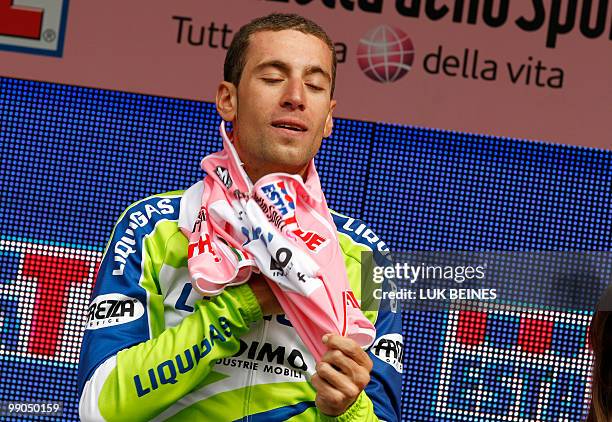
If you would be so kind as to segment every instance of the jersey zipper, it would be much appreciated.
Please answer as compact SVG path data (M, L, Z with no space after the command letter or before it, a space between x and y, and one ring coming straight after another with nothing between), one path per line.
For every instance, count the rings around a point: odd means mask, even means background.
M251 392L253 385L253 378L257 375L253 369L253 365L252 364L248 371L247 381L246 385L245 394L245 403L243 409L244 415L248 415L246 419L247 422L251 420L250 415L250 406ZM261 345L266 341L268 329L271 322L271 320L263 319L263 328L260 332L260 335L257 340L259 345ZM272 318L276 317L273 314Z

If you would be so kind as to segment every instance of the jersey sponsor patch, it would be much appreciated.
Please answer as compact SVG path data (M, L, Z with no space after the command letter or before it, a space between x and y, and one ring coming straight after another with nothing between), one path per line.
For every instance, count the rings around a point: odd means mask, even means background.
M86 325L86 329L93 330L119 325L134 321L138 319L144 315L144 305L137 299L117 293L101 295L95 298L88 308L88 312Z
M287 231L301 240L311 252L317 253L327 245L329 240L314 231L305 231L300 228L295 214L296 206L295 199L289 191L284 181L281 180L264 186L260 189L270 203L266 203L259 195L255 194L254 198L260 206L270 221L281 231L286 227Z
M340 218L345 219L345 221L340 230L341 231L351 236L355 240L362 240L366 242L374 249L378 250L383 256L387 256L390 252L388 246L369 228L364 223L349 217L344 217L340 216Z
M216 174L221 181L226 187L228 189L232 188L233 182L228 171L225 167L217 166L215 170Z
M402 335L398 333L389 333L391 334L386 334L376 339L376 340L370 349L375 356L379 359L393 367L397 372L402 373L403 371L403 356L404 348Z
M175 213L171 198L163 198L153 204L149 200L130 209L129 219L125 224L122 222L118 224L116 229L124 230L120 239L116 241L113 248L114 252L115 269L111 273L116 276L123 276L126 264L131 255L137 252L136 243L140 241L143 235L140 229L150 224L151 220L153 226L161 217Z

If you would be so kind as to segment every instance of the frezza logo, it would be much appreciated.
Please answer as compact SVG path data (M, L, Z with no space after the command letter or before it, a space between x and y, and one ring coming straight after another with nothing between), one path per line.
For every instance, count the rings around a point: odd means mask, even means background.
M134 298L117 293L99 295L93 300L88 309L86 328L91 330L124 324L139 319L144 313L144 307L140 301Z
M0 5L0 49L56 56L62 56L63 42L68 5L68 0L1 0Z
M366 76L375 81L383 83L387 83L394 82L403 77L411 69L414 59L414 47L412 42L405 32L398 28L387 25L380 25L370 30L360 39L357 51L357 61L359 66Z

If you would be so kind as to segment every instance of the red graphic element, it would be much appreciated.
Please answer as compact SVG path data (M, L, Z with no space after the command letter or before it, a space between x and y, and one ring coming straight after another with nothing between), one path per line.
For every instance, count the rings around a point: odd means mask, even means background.
M351 290L346 290L342 292L343 302L343 326L341 331L341 335L345 337L348 328L347 321L347 307L350 306L357 309L361 309L360 308L359 304L354 294Z
M346 304L352 306L353 308L360 309L359 303L358 302L354 294L351 290L348 290L344 292Z
M532 353L542 353L550 349L552 338L553 322L523 317L525 318L521 318L519 330L518 342L520 346L524 351Z
M285 182L281 180L278 184L278 185L284 195L284 199L289 205L293 210L295 207L294 201L293 199L288 193L286 189Z
M210 237L206 234L205 234L199 238L198 242L190 243L188 246L188 258L192 258L195 254L196 256L204 253L208 253L214 256L214 262L220 262L221 260L216 251L213 247ZM197 246L197 254L194 252Z
M56 257L37 254L24 254L23 276L36 278L37 284L32 321L29 337L28 352L50 356L54 356L60 335L59 330L62 325L66 311L66 295L70 286L74 284L83 282L87 279L91 265L88 261L80 259Z
M485 337L487 318L487 312L469 311L461 311L459 314L459 318L457 330L457 342L469 345L477 345L483 343Z
M14 6L12 0L0 0L0 35L40 40L42 25L42 21L44 12L43 9L29 8Z
M410 38L400 29L386 25L381 25L369 31L360 41L357 51L357 62L363 72L372 80L383 83L393 82L403 77L411 68L414 58L414 47Z
M298 227L295 229L291 229L290 231L303 241L307 248L311 251L317 251L326 241L326 239L317 233L312 231L307 231L305 232L299 228L296 217L292 215L292 217L285 219L285 223L289 226L294 225Z

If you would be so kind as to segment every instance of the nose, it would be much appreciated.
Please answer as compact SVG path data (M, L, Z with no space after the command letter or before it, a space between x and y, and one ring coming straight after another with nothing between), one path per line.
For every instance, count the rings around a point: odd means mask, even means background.
M300 79L294 78L290 78L287 83L283 92L281 99L281 106L290 110L298 109L302 112L305 108L305 96L304 85Z

